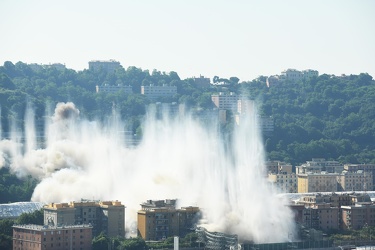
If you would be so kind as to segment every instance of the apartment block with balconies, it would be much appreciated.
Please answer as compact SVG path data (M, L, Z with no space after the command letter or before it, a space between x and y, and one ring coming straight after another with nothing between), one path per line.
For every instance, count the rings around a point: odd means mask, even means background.
M142 209L138 211L137 216L138 232L138 236L146 240L161 240L173 236L177 236L184 237L188 233L192 231L200 215L200 211L198 207L183 207L177 210L175 200L168 200L152 201L151 200L141 204Z

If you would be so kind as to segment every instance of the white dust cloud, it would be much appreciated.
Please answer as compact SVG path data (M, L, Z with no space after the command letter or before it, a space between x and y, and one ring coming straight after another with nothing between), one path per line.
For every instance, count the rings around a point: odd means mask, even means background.
M126 145L124 136L121 132L124 126L114 113L113 119L106 125L80 118L78 109L71 103L59 103L56 107L54 115L47 123L45 148L37 148L35 141L31 109L27 114L25 131L28 131L23 149L18 142L7 140L0 140L0 166L8 165L12 171L21 176L30 174L40 180L32 196L32 201L51 202L67 202L83 198L101 200L120 200L126 207L126 222L128 233L136 233L136 213L140 208L139 204L150 199L179 199L179 206L197 206L202 209L204 218L200 224L209 230L239 235L239 240L253 240L258 243L287 241L295 232L292 213L283 200L273 192L267 184L264 163L264 151L258 128L255 114L241 121L241 126L236 127L232 142L225 142L219 135L216 124L204 125L188 116L184 117L156 119L152 113L148 115L143 126L143 138L139 145L135 146Z

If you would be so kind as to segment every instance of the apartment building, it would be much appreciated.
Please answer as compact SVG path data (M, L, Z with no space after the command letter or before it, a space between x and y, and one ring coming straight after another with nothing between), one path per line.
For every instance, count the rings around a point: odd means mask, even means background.
M191 232L199 218L200 214L200 211L198 207L183 207L179 209L176 208L176 200L164 200L155 201L149 200L141 205L142 209L138 211L137 224L138 222L138 236L146 240L161 240L173 236L184 237L187 233Z
M33 225L13 225L13 249L16 250L64 250L68 249L77 250L92 250L92 225L82 225L60 226L49 226Z
M145 96L149 99L154 101L160 98L165 98L172 97L177 94L177 87L175 86L169 86L165 85L161 86L150 85L148 86L141 86L141 94Z
M334 161L327 161L323 158L313 158L312 161L307 161L303 164L299 166L296 166L296 173L298 174L315 173L319 173L323 171L327 172L328 173L340 173L344 170L344 166L339 163L340 162Z
M266 164L267 171L268 173L281 174L293 174L292 165L284 162L278 161L267 161Z
M119 201L83 201L79 202L61 203L52 203L44 206L44 225L57 226L78 225L89 224L93 226L92 232L94 236L98 236L101 232L105 232L109 236L125 236L125 206Z
M286 193L297 193L297 177L295 173L289 173L291 174L285 173L276 174L274 173L269 173L268 176L268 180L279 192Z
M234 93L233 92L227 93L223 92L219 92L218 94L211 95L211 99L215 106L219 109L230 110L233 112L237 112L238 102L238 96Z
M329 203L324 204L315 204L311 206L305 208L303 212L303 223L306 227L313 228L319 230L328 231L334 229L339 229L339 216L340 214L339 207L331 207Z
M356 172L352 172L344 171L339 175L337 179L338 181L338 191L364 191L373 190L373 176L372 172L364 172L363 170L359 170Z
M94 61L89 61L89 70L97 71L102 70L103 70L108 73L113 73L116 69L121 67L121 65L118 61L112 60L92 60Z
M115 93L121 91L122 91L126 94L132 94L133 92L132 88L131 86L119 85L114 85L104 84L102 85L96 85L96 93L102 92L111 93Z
M337 183L337 178L340 174L330 173L310 173L308 174L297 174L298 189L298 193L320 192L336 192L338 184Z
M343 169L349 172L357 172L360 170L361 170L366 173L367 173L371 172L372 174L373 180L372 178L372 183L375 183L375 164L345 164ZM374 190L372 189L366 189L369 190Z
M358 203L354 205L348 206L343 206L341 207L342 213L341 212L342 220L341 229L345 230L350 229L356 230L361 229L364 225L371 226L375 226L375 206L373 203L369 202L365 202L361 203Z

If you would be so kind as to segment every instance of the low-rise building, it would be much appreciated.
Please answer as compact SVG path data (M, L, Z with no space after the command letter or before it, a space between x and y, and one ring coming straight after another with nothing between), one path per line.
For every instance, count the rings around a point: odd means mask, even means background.
M33 225L13 225L13 249L34 250L62 250L69 249L92 250L92 225L81 225L61 226Z
M102 70L108 73L113 73L116 69L121 67L121 65L118 61L112 60L92 60L94 61L89 61L89 70L96 71Z
M177 87L175 86L170 86L166 85L160 86L150 85L148 86L141 86L141 94L145 96L149 99L154 101L161 98L165 98L172 97L177 94Z
M111 93L115 93L121 91L122 91L126 94L132 94L133 92L132 88L131 86L121 85L113 85L106 84L102 85L97 85L96 88L96 93L102 92Z

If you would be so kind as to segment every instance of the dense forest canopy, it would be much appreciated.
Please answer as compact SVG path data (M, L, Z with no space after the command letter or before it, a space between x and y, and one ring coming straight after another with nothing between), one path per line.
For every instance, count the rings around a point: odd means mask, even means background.
M104 70L85 70L77 72L69 68L40 67L36 70L22 62L14 63L7 61L0 68L0 87L1 127L3 132L9 131L11 122L22 123L26 107L31 102L35 110L36 120L42 120L49 105L53 106L58 102L74 102L82 114L89 119L105 119L115 105L126 123L126 129L136 133L147 106L151 101L140 94L141 85L169 85L177 87L177 95L167 98L162 98L156 101L184 103L193 110L212 110L214 106L211 100L211 94L223 91L229 91L248 96L258 102L261 115L274 118L274 131L272 135L264 135L264 141L268 159L285 161L294 165L319 157L339 161L343 163L375 163L375 81L366 72L358 75L342 76L322 75L297 82L284 81L267 87L266 82L267 77L263 76L248 82L242 82L235 76L225 79L215 76L213 84L207 86L199 85L192 79L181 79L176 72L166 72L143 70L133 66L126 69L121 67L109 74ZM95 86L104 84L113 85L121 84L131 86L134 94L127 94L121 91L115 93L95 92ZM225 85L217 85L218 81Z

